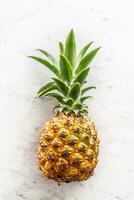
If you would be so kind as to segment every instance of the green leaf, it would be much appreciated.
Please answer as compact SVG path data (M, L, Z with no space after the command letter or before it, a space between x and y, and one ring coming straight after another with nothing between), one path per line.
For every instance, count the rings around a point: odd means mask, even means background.
M76 82L77 83L74 83L68 95L70 97L74 100L76 100L78 98L80 91L80 83Z
M67 99L67 100L65 104L69 106L72 106L74 102L75 101L71 98Z
M60 56L60 67L61 77L63 80L67 80L69 83L72 79L72 71L71 66L69 62L65 56L61 55Z
M101 47L97 48L92 51L83 58L80 62L75 72L77 74L82 70L86 68L90 63L93 59L99 50L100 48Z
M63 103L63 99L65 98L61 95L56 93L48 93L46 94L45 95L45 96L49 96L55 98L61 103Z
M53 90L57 89L57 86L55 85L51 85L53 86L50 86L43 90L42 88L42 91L38 93L39 98L40 97Z
M56 84L54 82L50 82L48 83L42 87L41 87L37 93L38 94L45 90L46 89Z
M53 65L46 60L38 57L32 56L28 56L31 58L39 62L44 65L48 68L58 77L60 77L59 70Z
M84 80L83 85L87 83L87 81L85 81Z
M41 49L36 49L45 55L55 66L57 63L56 59L48 52Z
M93 89L97 89L96 88L95 86L92 86L84 88L81 92L82 95L89 90Z
M59 42L59 46L60 54L64 55L64 46L62 42Z
M87 76L89 72L90 67L89 69L89 67L83 70L78 74L74 80L74 82L78 82L82 85L87 77Z
M83 108L81 107L83 107L81 103L76 103L73 107L73 109L78 109L79 110Z
M65 55L69 61L73 69L75 67L76 59L76 51L75 36L73 31L72 29L68 36L66 41L65 48Z
M68 92L68 88L64 82L59 79L55 78L52 79L55 81L55 82L60 92L65 96L66 96Z
M79 62L84 56L89 48L93 42L94 41L91 42L88 44L83 48L82 49L79 54L78 57Z
M72 107L68 106L65 106L62 110L62 112L72 112Z
M83 114L88 114L88 109L84 108L80 110L78 114L85 113Z
M56 113L55 110L62 107L61 106L59 103L58 105L54 106L53 110L51 111L54 113Z
M80 98L80 102L83 103L86 99L90 98L91 100L92 96L85 96Z

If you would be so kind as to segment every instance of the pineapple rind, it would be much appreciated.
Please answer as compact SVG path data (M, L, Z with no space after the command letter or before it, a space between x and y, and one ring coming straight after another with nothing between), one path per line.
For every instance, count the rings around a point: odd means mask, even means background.
M41 171L43 175L58 182L65 182L80 181L85 180L92 176L97 163L99 150L99 140L97 136L97 132L94 123L85 115L81 116L77 116L74 114L67 115L63 113L59 113L51 117L50 120L45 123L41 132L40 137L40 142L38 150L38 166Z

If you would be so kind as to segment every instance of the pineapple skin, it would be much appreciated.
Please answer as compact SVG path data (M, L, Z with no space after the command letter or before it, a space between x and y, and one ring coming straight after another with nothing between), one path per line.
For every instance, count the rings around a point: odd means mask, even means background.
M58 113L50 118L43 126L40 136L40 140L38 150L38 164L37 164L43 175L58 182L67 182L80 181L85 180L92 176L97 163L99 150L99 140L97 136L97 132L94 123L85 115L81 116L77 116L74 114L69 114L69 115L62 113Z

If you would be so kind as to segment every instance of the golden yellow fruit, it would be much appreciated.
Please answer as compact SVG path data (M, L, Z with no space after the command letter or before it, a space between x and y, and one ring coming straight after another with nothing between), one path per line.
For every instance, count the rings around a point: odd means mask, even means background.
M76 114L71 114L67 115L63 113L59 113L50 118L50 120L45 123L42 131L40 137L40 144L38 150L38 166L41 171L43 175L58 182L62 182L80 181L88 179L93 173L95 167L96 167L99 149L99 139L97 138L97 134L94 123L90 121L90 120L86 115L80 116L74 115Z

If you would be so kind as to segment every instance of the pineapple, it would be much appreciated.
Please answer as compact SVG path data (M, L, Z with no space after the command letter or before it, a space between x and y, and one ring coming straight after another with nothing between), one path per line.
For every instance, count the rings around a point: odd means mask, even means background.
M100 47L93 50L88 53L87 52L89 48L93 42L91 42L84 47L76 57L76 49L75 36L73 30L71 30L66 39L65 45L60 42L59 45L60 54L59 57L59 65L56 60L51 54L44 50L38 49L47 59L47 60L43 58L32 56L29 57L39 62L51 70L54 75L51 81L42 87L38 92L38 96L41 97L43 96L56 98L58 101L58 105L55 106L53 110L54 114L43 126L40 136L38 151L38 167L43 175L58 182L65 182L80 181L85 180L92 176L97 163L99 148L99 140L97 136L97 132L94 124L88 116L88 108L83 102L92 96L85 95L89 90L97 88L93 86L85 86L87 82L86 79L88 75L90 69L89 64L93 59L100 48Z

